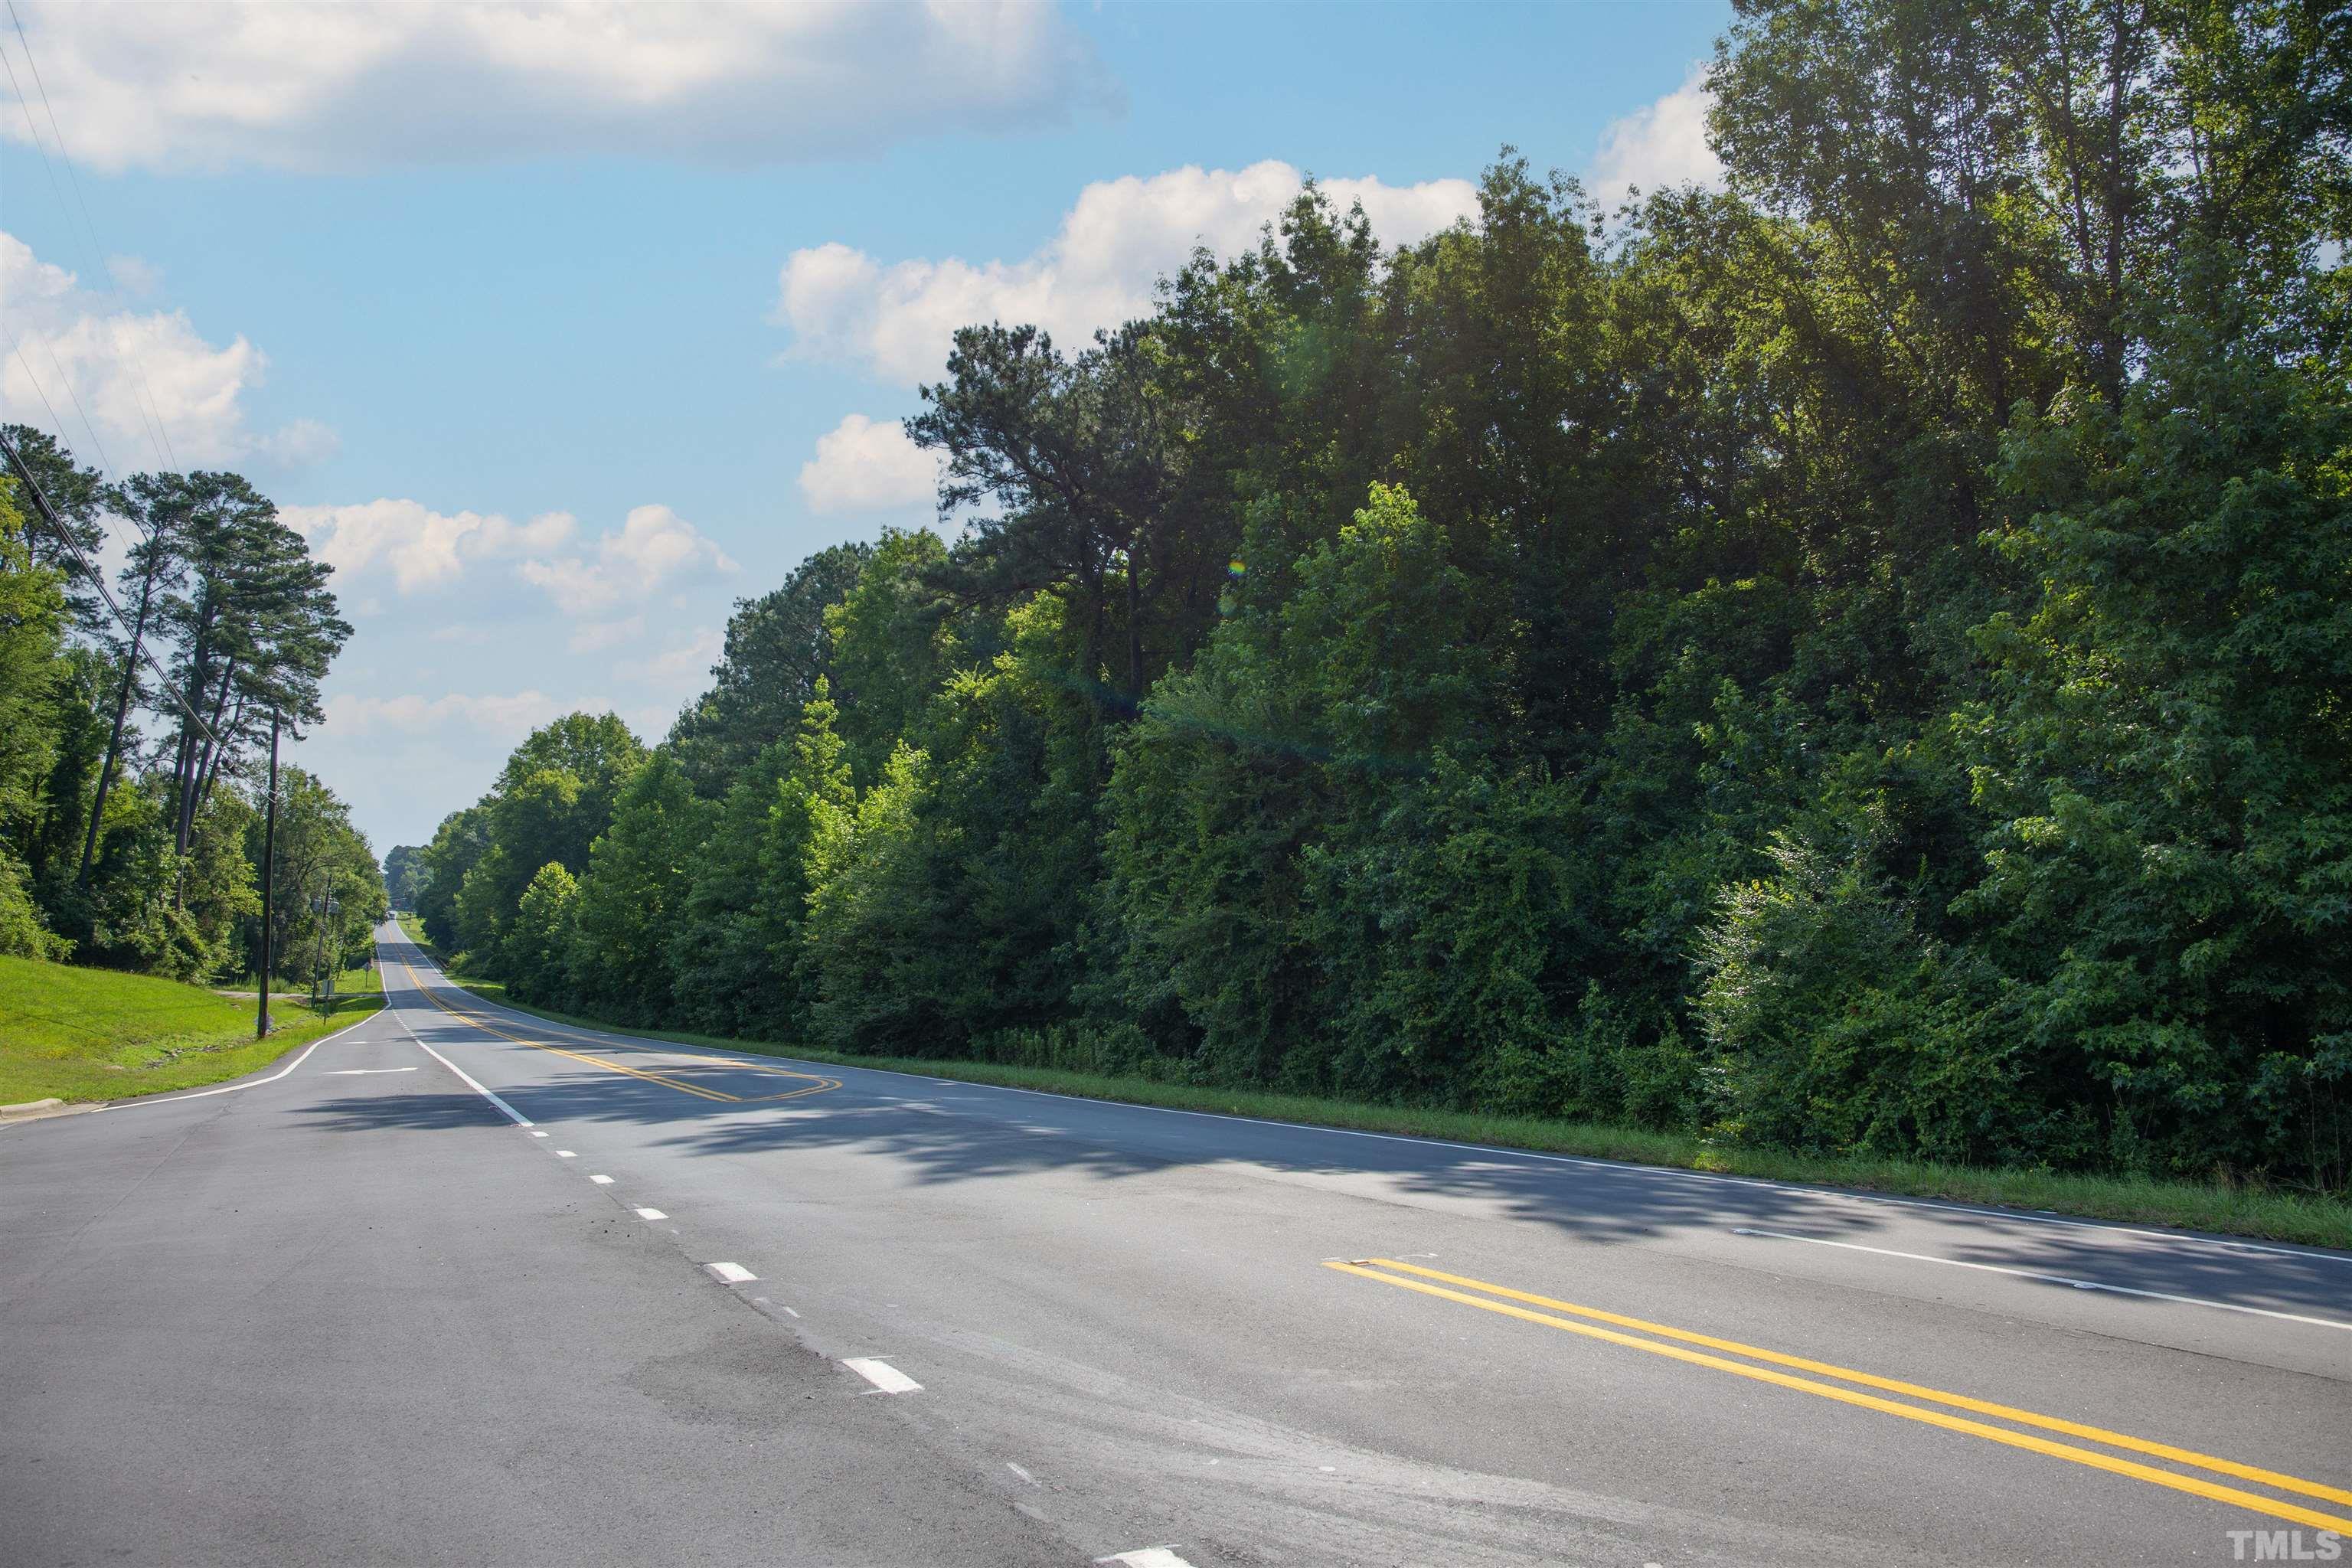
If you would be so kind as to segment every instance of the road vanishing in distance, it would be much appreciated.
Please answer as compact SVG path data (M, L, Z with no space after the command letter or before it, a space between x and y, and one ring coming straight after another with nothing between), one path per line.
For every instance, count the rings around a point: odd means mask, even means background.
M646 1041L554 1025L465 994L388 923L379 931L387 1007L245 1081L0 1130L0 1554L8 1563L1026 1564L1595 1564L2171 1563L2251 1561L2268 1531L2311 1552L2352 1522L2352 1255L1107 1103Z

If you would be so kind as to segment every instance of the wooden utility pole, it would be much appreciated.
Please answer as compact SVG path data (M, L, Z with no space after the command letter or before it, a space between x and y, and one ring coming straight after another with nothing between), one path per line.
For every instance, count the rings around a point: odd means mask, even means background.
M328 920L331 915L337 916L336 932L338 940L333 949L334 962L340 963L340 900L332 896L331 873L323 867L320 871L320 893L311 903L317 918L317 952L314 961L314 996L320 1005L331 1004L333 998L335 972L329 963Z
M269 990L272 962L274 838L277 810L279 715L273 708L265 829L265 850L262 867L261 954L257 1028L257 1039L266 1037L269 1031Z

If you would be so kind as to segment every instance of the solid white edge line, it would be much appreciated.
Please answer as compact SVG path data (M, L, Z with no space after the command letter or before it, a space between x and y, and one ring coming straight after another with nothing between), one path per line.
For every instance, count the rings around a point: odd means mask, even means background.
M416 1036L410 1028L412 1041L458 1077L463 1082L488 1100L520 1127L530 1128L532 1123L496 1093L490 1090ZM404 1020L404 1029L408 1028Z
M1026 1095L1088 1105L1475 1152L1508 1160L1555 1163L1646 1178L1718 1184L1870 1205L1906 1207L1993 1220L2000 1220L2351 1266L2352 1253L2310 1249L2179 1231L2156 1230L2019 1209L1996 1208L1936 1200L1917 1199L1683 1169L1319 1125L1097 1099L968 1080L942 1080L887 1068L831 1064L718 1047L696 1046L694 1049L733 1056L752 1063L783 1063L797 1067L920 1079L988 1092ZM656 1046L675 1045L653 1037L585 1029L528 1014L467 993L475 1004L544 1026L593 1039L635 1041ZM450 982L445 988L464 990Z
M297 1069L308 1057L320 1046L393 1011L388 1000L364 1016L312 1041L290 1062L268 1078L187 1093L151 1099L140 1099L98 1107L100 1110L126 1110L202 1098L258 1087L278 1080Z
M1923 1261L2068 1286L2076 1289L2229 1310L2305 1324L2352 1331L2352 1321L2318 1318L2207 1299L2138 1289L2020 1268L1890 1249L1831 1239L1744 1226L1733 1228L1736 1235L1794 1241L1916 1261Z
M885 1394L899 1394L921 1391L922 1385L880 1358L857 1357L845 1359L843 1363Z
M757 1277L737 1263L721 1261L707 1263L702 1267L715 1278L727 1285L757 1281Z

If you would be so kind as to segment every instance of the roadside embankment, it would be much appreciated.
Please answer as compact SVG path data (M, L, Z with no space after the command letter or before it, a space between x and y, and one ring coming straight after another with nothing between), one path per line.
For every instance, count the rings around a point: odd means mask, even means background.
M343 998L331 1015L315 1012L292 994L273 999L273 1032L265 1041L253 1038L254 1004L170 980L12 957L0 957L0 1107L55 1099L68 1102L103 1101L211 1084L263 1068L289 1050L342 1026L383 1004L381 994Z

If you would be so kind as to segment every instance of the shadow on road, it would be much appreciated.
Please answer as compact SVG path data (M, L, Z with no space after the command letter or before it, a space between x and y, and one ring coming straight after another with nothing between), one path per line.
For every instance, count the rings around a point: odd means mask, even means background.
M397 1092L352 1096L302 1107L299 1112L312 1119L320 1131L358 1131L386 1130L436 1131L475 1126L503 1127L512 1124L485 1100L468 1090L447 1093Z
M843 1088L782 1105L721 1103L550 1054L546 1080L511 1091L524 1113L545 1121L624 1123L667 1130L660 1144L689 1154L736 1157L824 1148L855 1149L896 1161L919 1183L942 1184L1066 1171L1108 1182L1187 1165L1248 1164L1342 1186L1450 1199L1606 1245L1675 1233L1765 1229L2058 1277L2047 1289L2073 1290L2073 1279L2341 1320L2352 1317L2352 1259L2137 1234L2124 1247L2111 1230L1912 1205L1858 1203L1833 1194L1658 1169L1538 1157L1003 1090L843 1067L824 1068ZM475 1095L392 1094L318 1107L331 1126L499 1124L500 1116ZM502 1028L624 1063L698 1050L605 1036L486 1010ZM461 1018L408 1016L417 1035L444 1053L481 1037ZM1800 1243L1757 1237L1759 1264ZM746 1068L744 1094L763 1094L770 1080ZM2121 1310L2159 1303L2112 1294L2102 1299Z

